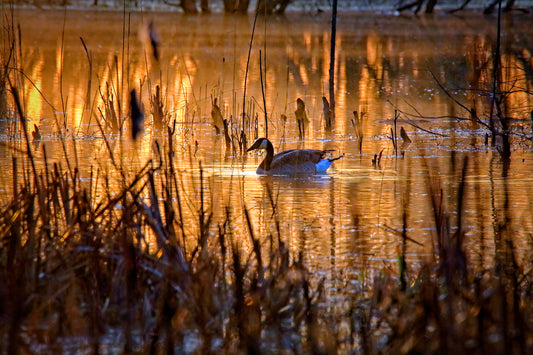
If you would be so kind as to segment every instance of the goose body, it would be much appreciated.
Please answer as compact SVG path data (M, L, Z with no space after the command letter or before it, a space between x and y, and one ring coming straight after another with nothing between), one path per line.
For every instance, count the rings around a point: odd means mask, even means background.
M251 147L247 149L247 152L254 150L266 150L266 155L264 159L257 168L256 173L266 175L287 175L310 174L325 173L334 161L341 158L342 156L335 158L329 158L325 157L330 150L294 149L284 151L274 154L274 149L272 144L267 138L258 138Z

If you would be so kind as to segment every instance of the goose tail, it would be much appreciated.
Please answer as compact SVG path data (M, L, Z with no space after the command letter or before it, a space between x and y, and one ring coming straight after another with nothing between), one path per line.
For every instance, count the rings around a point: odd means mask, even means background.
M327 160L331 163L336 160L338 160L342 158L343 156L344 158L345 153L342 154L335 158L328 158Z
M330 167L333 162L343 157L345 155L343 154L339 156L334 158L326 158L322 159L317 163L316 164L316 169L317 173L325 173L329 167Z

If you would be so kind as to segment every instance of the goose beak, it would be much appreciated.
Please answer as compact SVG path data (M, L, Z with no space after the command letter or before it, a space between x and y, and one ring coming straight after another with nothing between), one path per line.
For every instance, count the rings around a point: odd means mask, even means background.
M259 140L256 140L247 150L247 152L254 151L252 150L260 149L260 147Z

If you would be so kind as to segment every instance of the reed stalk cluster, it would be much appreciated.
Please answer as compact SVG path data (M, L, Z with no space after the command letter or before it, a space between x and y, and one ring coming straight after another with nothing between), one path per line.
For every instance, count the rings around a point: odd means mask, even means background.
M433 169L427 168L428 208L433 213L430 254L415 264L406 257L409 243L417 243L408 223L410 192L406 186L399 239L397 268L374 270L358 269L360 278L347 274L343 280L345 287L332 295L327 293L328 281L310 272L303 257L288 248L272 191L266 189L271 211L270 228L261 228L245 204L217 198L200 163L189 175L176 167L175 121L171 128L163 90L157 85L150 97L151 112L162 135L155 141L151 159L133 171L115 158L105 134L123 131L120 97L110 84L98 92L103 106L98 123L116 174L95 170L81 173L77 159L66 158L66 166L48 160L46 145L42 145L43 166L38 168L16 80L10 81L7 68L12 65L9 58L0 71L0 114L8 111L7 92L11 94L17 124L11 130L22 131L23 146L13 150L11 191L0 204L0 354L124 353L153 354L257 354L364 354L385 353L524 354L533 352L533 267L531 235L519 247L510 224L507 179L509 164L502 164L501 173L503 206L493 219L494 255L475 262L475 255L464 246L469 227L463 219L469 162L452 154L450 163L456 176L453 188L443 183ZM243 96L242 126L229 126L215 98L211 99L213 125L225 135L227 151L246 150L247 137L258 136L258 119ZM398 136L406 143L412 142L401 126L398 132L396 114L391 132L395 160L400 156ZM361 152L366 111L355 113L351 122ZM364 240L363 213L352 210L353 241ZM303 101L298 99L302 138L307 118ZM192 197L183 186L189 177L198 184ZM59 133L62 148L75 142ZM374 166L379 168L383 150L374 156ZM324 98L324 117L330 112ZM257 230L268 230L259 236Z
M174 166L174 132L170 129L151 160L136 172L120 174L121 188L112 192L102 188L110 177L93 171L88 182L83 180L75 164L69 169L45 160L43 170L34 169L31 155L12 159L12 194L0 210L0 316L1 353L67 353L75 350L90 353L342 353L423 353L454 352L529 353L533 346L532 264L530 258L520 258L504 211L495 230L495 259L486 264L474 262L464 244L466 228L461 219L468 162L456 163L459 174L453 203L443 203L443 188L435 175L427 175L435 226L432 256L415 267L405 260L406 245L416 238L408 233L406 207L397 272L384 269L365 282L346 279L346 288L333 297L325 297L325 281L310 273L300 255L292 255L285 244L274 200L270 197L274 228L265 235L256 235L257 226L245 205L232 206L230 202L214 202L201 166L198 170L199 194L191 209L183 186L184 174ZM245 220L247 240L235 238L236 209ZM353 223L356 230L363 216L354 211ZM214 209L222 209L225 213L215 214Z

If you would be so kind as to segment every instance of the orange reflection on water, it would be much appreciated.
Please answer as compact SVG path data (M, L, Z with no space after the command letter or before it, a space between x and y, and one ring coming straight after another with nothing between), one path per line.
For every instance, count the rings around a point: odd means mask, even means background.
M274 19L266 34L258 27L250 58L245 106L249 116L258 116L259 127L246 128L248 143L265 134L259 51L266 47L265 101L269 120L269 137L277 148L335 149L334 155L345 153L326 176L303 180L258 178L253 172L262 159L252 155L245 157L225 148L224 137L216 135L211 124L211 101L216 97L226 119L231 119L232 136L240 136L243 93L251 31L250 18L215 15L196 17L160 13L157 17L162 52L159 63L148 57L151 53L135 34L146 20L143 14L133 13L127 54L122 52L122 13L67 14L64 43L61 43L62 13L50 11L46 17L29 10L19 10L24 47L38 48L36 59L27 64L25 72L56 108L62 112L61 91L66 102L65 109L69 134L76 138L82 173L86 176L92 165L112 175L111 189L121 188L122 182L110 159L108 149L95 122L105 110L103 98L112 98L120 120L128 120L129 91L134 88L140 93L145 113L145 131L138 141L131 142L128 123L122 138L118 133L104 130L116 159L132 174L150 159L161 159L156 147L168 144L166 131L153 128L150 99L159 84L169 119L178 123L173 137L174 163L182 178L180 185L190 229L194 235L200 194L199 161L206 175L207 204L219 218L231 204L237 238L247 239L243 208L248 207L258 233L263 236L273 232L276 220L293 251L304 251L317 268L333 269L338 263L395 262L403 212L408 209L408 224L420 245L408 245L412 258L424 257L432 247L434 232L427 180L428 169L438 176L453 216L459 156L470 155L472 177L469 181L465 214L475 232L491 233L491 222L477 214L489 216L495 210L485 196L492 196L496 206L502 203L492 178L498 172L497 150L483 144L484 131L471 131L447 116L469 116L440 90L429 70L465 105L476 105L480 117L487 118L487 94L491 76L492 24L483 18L475 18L471 28L454 18L426 19L422 25L413 19L377 16L373 20L355 16L343 18L337 31L336 62L336 124L332 136L324 131L322 96L328 98L330 31L323 19L293 15ZM532 155L528 150L512 161L515 226L528 234L533 226L521 220L529 218L530 182L526 179L531 169ZM26 81L28 116L46 134L43 140L53 161L63 161L62 150L55 138L55 113ZM502 56L502 90L531 88L524 74L524 65L532 64L530 52L514 46ZM511 117L526 119L533 104L531 95L523 90L508 97L506 103ZM406 129L414 143L394 148L390 137L395 108L404 111L398 124ZM297 98L303 98L310 121L305 140L300 140L294 114ZM362 144L355 140L352 111L364 112ZM79 37L85 38L93 63L91 73ZM510 36L523 36L525 24L516 24ZM481 242L472 237L471 250L482 250ZM372 165L372 159L382 151L382 162ZM425 129L421 130L405 121L409 119ZM268 194L269 188L273 195L274 212ZM88 78L92 81L87 103ZM289 117L285 123L280 118L282 113ZM67 156L75 154L69 145ZM35 30L46 26L47 32Z
M42 72L45 64L42 56L36 54L37 57L33 66L27 74L31 81L31 83L27 81L24 90L27 94L26 100L28 121L29 129L32 130L35 123L39 127L39 122L43 109L43 101L40 93L43 89L42 76Z

